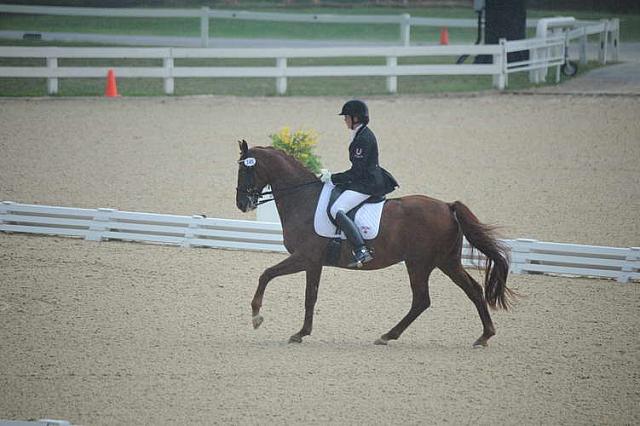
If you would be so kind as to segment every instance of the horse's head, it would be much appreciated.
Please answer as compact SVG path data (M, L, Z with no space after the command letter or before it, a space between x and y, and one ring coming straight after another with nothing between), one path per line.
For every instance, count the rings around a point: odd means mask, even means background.
M265 185L271 185L275 199L276 192L296 195L292 191L298 188L306 187L312 184L320 183L319 179L301 163L293 157L272 147L254 147L249 149L246 140L239 141L240 153L236 199L237 206L241 211L246 212L256 208Z
M263 189L267 184L266 180L262 177L265 173L260 173L259 169L262 168L254 156L250 153L246 140L239 141L240 151L240 158L238 161L239 166L238 171L238 178L236 192L236 205L241 211L246 212L256 208Z

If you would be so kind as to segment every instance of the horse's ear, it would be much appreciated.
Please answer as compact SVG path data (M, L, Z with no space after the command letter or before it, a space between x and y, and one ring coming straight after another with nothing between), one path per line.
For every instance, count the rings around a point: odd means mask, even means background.
M238 141L240 152L241 159L245 158L247 155L248 151L248 147L247 143L244 139Z

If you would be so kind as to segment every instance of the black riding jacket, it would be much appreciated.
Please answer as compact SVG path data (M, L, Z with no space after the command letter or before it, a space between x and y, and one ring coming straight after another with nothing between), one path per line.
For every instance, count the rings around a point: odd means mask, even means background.
M349 146L349 158L352 164L351 168L344 172L331 175L331 181L337 185L342 185L345 189L367 194L381 196L393 191L399 185L390 173L379 166L377 141L373 132L364 124L357 132L353 140Z

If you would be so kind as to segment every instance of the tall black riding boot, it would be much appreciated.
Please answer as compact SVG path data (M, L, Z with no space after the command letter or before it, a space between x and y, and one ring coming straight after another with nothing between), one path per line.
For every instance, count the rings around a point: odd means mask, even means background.
M336 215L336 221L338 225L344 233L349 241L354 246L354 261L347 266L361 268L363 264L372 260L373 258L354 222L342 211L338 211Z

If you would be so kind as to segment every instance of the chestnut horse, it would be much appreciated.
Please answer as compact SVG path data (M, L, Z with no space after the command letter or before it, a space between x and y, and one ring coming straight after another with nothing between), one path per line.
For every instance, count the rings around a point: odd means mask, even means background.
M487 307L507 309L515 295L506 285L509 267L508 250L494 235L494 228L480 223L473 213L461 202L446 203L420 194L387 200L383 209L380 231L376 238L366 242L374 254L374 259L364 265L363 270L380 269L404 261L409 275L413 298L410 310L396 326L376 340L375 344L385 344L398 338L417 317L430 306L428 281L431 271L438 267L461 288L476 306L483 326L483 334L475 341L474 346L486 346L488 341L496 333ZM237 207L244 212L254 209L259 203L260 194L266 185L270 185L282 223L284 244L290 256L262 273L252 302L253 326L257 329L263 321L260 311L265 290L270 281L279 276L306 271L305 317L302 329L291 337L289 341L300 343L311 331L320 278L330 240L316 234L314 230L314 213L322 188L320 180L297 160L283 152L270 147L249 147L244 139L240 144L241 153L239 164L236 200ZM466 272L461 262L461 255L463 234L471 245L486 256L484 288ZM352 260L351 247L345 242L342 247L337 267L346 268Z

